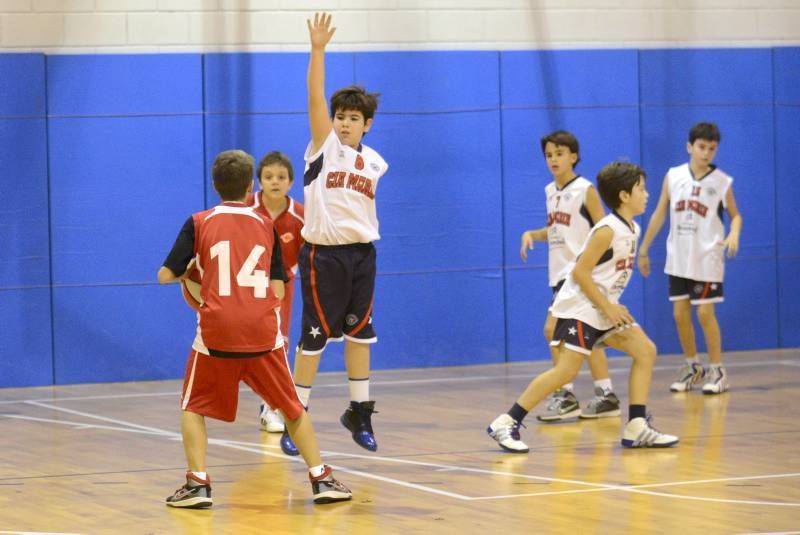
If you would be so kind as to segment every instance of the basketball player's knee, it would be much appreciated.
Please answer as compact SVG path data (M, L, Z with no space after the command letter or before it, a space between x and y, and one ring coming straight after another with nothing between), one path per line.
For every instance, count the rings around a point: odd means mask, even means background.
M656 360L657 354L657 346L652 340L648 339L642 343L640 349L635 357L642 363L645 364L654 365Z
M556 365L556 370L559 375L559 379L563 379L565 382L569 382L578 375L582 362L582 356L569 354L567 355L561 354Z
M698 317L698 321L704 326L711 324L716 321L715 313L714 309L713 304L707 304L698 306L697 313Z
M682 323L691 322L691 308L678 305L673 308L673 317L676 323Z

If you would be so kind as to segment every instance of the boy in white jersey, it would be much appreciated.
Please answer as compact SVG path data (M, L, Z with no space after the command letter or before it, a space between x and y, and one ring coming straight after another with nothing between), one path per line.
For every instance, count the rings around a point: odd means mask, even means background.
M602 201L613 211L593 227L552 306L552 313L557 319L552 345L558 348L559 355L553 368L541 374L533 380L507 413L500 414L487 428L487 432L504 450L516 453L526 453L530 448L520 440L519 427L527 413L556 388L572 380L577 375L584 357L590 355L594 346L601 343L625 352L633 358L629 379L629 420L624 429L622 441L623 447L668 447L678 443L677 437L661 433L651 427L647 414L646 405L656 357L656 347L619 300L632 275L639 228L632 218L644 212L648 197L643 169L633 164L616 162L604 167L596 178Z
M574 173L574 168L580 160L578 139L571 133L560 129L543 137L540 141L542 151L554 180L545 187L547 214L547 225L539 229L526 231L522 233L520 254L523 261L527 260L527 251L533 249L535 240L548 242L548 264L549 284L555 297L568 275L567 268L576 258L593 224L605 216L599 196L589 180ZM601 347L595 347L588 359L595 386L595 396L582 410L574 393L574 386L571 381L556 390L543 413L537 416L538 420L545 422L557 421L578 416L582 418L614 417L619 415L619 400L613 392L605 352ZM544 335L549 345L553 337L556 320L548 309L544 330ZM551 347L551 355L554 365L557 361L558 353L556 348Z
M362 137L371 129L378 95L367 93L363 88L352 86L338 90L331 96L330 113L324 94L324 50L336 30L331 25L331 15L316 13L313 22L307 21L311 46L308 76L309 119L312 139L305 153L306 167L304 181L305 225L301 234L305 241L299 256L303 302L302 334L294 369L295 389L306 408L321 355L329 340L345 341L345 363L349 378L350 404L339 420L351 433L354 441L367 450L376 451L377 447L371 422L375 402L369 399L370 345L378 340L372 325L372 311L376 269L376 252L372 242L379 239L375 200L378 182L389 167L378 153L361 143ZM280 443L285 454L295 454L289 435L284 435Z
M742 221L733 193L732 178L712 164L721 138L718 127L712 123L698 123L690 129L687 150L690 156L690 162L670 169L663 182L661 194L644 236L638 261L640 270L645 277L650 275L649 247L662 226L668 209L670 216L670 229L668 238L665 271L669 276L669 298L673 303L673 314L686 361L680 369L677 380L669 386L672 392L686 392L706 378L701 391L705 394L717 394L727 391L729 387L728 374L722 365L721 334L715 314L715 304L723 301L724 255L731 257L737 254ZM705 337L710 364L707 373L698 359L691 313L692 304L697 307L697 315ZM723 215L726 209L731 219L729 233L726 238Z

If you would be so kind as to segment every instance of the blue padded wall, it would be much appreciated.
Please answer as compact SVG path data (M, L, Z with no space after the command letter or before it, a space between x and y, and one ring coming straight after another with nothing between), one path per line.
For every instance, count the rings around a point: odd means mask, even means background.
M640 221L643 230L656 203L666 169L684 162L687 130L700 119L719 123L723 138L716 162L734 177L734 190L745 221L740 254L728 264L725 285L726 302L717 309L726 350L798 346L800 247L798 152L800 141L800 47L768 49L725 49L391 52L327 54L326 92L355 82L382 94L373 130L364 139L391 164L376 196L383 239L379 243L375 322L380 342L373 349L374 368L470 364L550 358L541 333L550 296L546 273L546 246L539 243L525 264L519 258L519 233L544 225L543 187L551 180L539 147L539 137L559 127L574 131L582 144L579 172L593 181L601 165L619 157L642 163L648 174L649 210ZM297 179L289 194L302 201L303 154L307 143L306 53L77 55L0 54L0 185L5 211L0 224L0 326L0 342L10 357L0 359L0 386L170 378L182 376L196 317L183 303L176 286L157 286L155 275L187 215L218 202L208 171L218 151L239 147L259 158L269 150L282 150L292 158ZM623 299L664 353L679 352L663 268L665 227L651 249L653 276L634 278ZM341 344L334 344L322 360L321 370L342 370ZM301 298L296 287L291 342L299 337Z
M47 174L47 130L45 118L45 57L40 54L1 54L0 59L0 175L0 198L3 206L0 221L0 343L3 355L0 359L0 386L10 385L23 386L51 384L53 379L52 360L52 339Z
M800 137L800 85L797 80L800 69L800 47L774 49L775 111L775 150L776 174L775 191L777 214L778 298L780 347L800 347L800 331L796 328L800 320L800 279L797 275L800 271L800 218L796 217L800 202L800 181L796 175L800 165L800 155L798 148Z
M165 378L180 375L192 338L193 315L182 304L177 287L160 288L155 281L156 273L188 215L203 208L203 148L201 56L178 54L145 56L55 56L48 62L49 146L51 172L55 369L56 383Z

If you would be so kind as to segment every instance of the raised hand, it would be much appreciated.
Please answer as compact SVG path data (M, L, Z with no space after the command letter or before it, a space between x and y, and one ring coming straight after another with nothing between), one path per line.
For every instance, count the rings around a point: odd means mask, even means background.
M315 13L313 22L309 19L307 19L310 41L312 48L319 48L324 49L331 39L336 30L336 27L331 27L332 15L324 13Z

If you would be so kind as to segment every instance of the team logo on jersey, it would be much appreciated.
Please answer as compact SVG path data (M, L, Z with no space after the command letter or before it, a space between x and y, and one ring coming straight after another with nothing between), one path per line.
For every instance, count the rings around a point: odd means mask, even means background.
M289 243L294 240L294 236L291 232L287 232L280 236L280 240L284 243Z
M363 170L364 166L364 161L361 155L359 153L357 156L356 154L355 164L354 164L356 169L359 170Z
M566 193L564 196L565 203L570 201L572 197L570 193Z
M348 314L345 319L345 323L350 327L351 327L355 326L358 322L358 317L354 314Z
M714 188L710 187L708 187L707 190L708 195L711 196L712 196L716 195L716 191Z
M374 162L370 164L371 169L376 173L380 171L380 167L376 162L375 164Z

